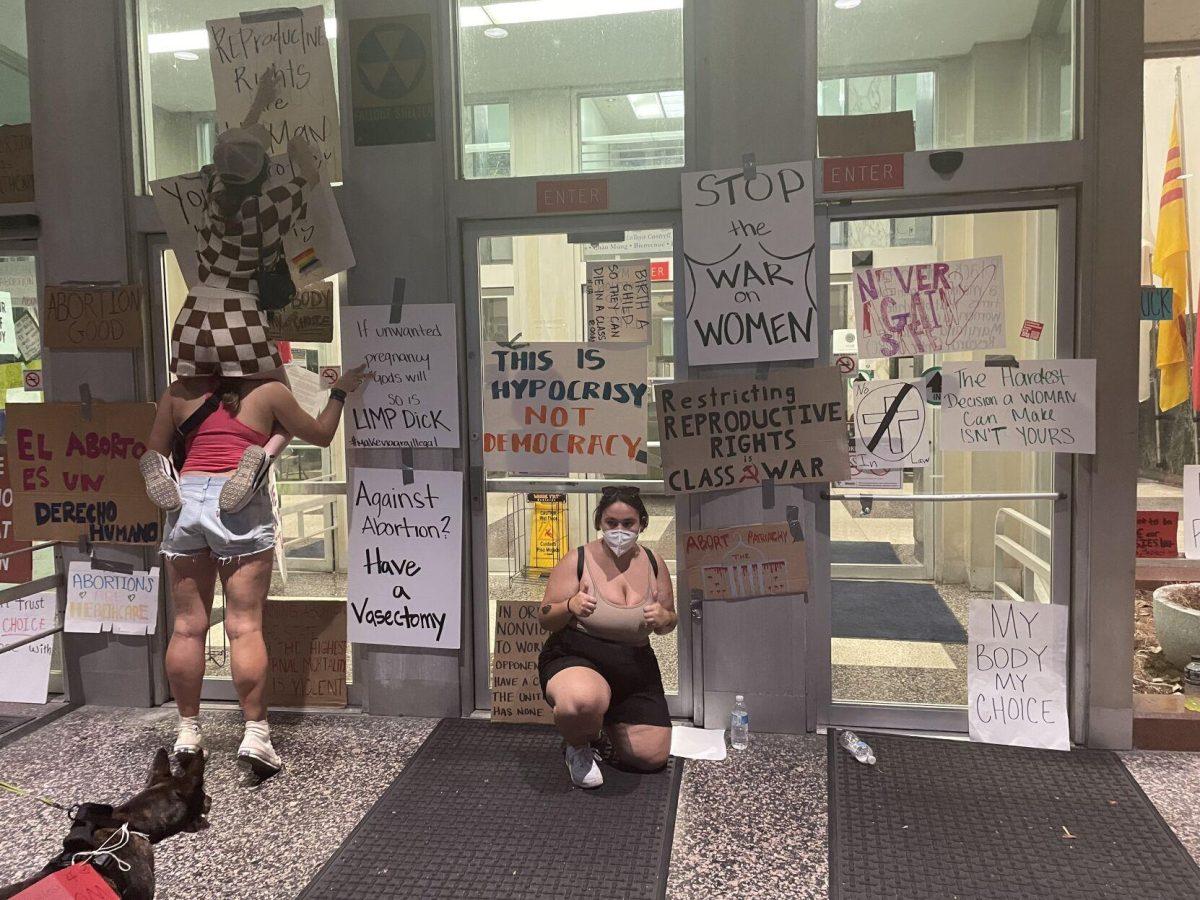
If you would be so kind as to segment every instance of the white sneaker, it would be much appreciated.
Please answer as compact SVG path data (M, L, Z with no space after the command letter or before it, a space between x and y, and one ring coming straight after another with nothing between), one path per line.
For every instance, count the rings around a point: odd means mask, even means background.
M599 788L603 783L603 777L597 761L597 755L591 746L575 747L567 745L564 751L565 758L572 783L576 786L587 789Z
M250 445L246 448L238 467L223 486L218 499L218 505L221 513L232 514L242 510L265 484L274 458L268 455L261 446Z
M197 717L180 717L176 741L173 748L174 754L199 754L207 756L207 751L204 747L202 730Z
M247 721L245 725L244 737L238 751L238 765L260 779L266 779L279 772L282 767L282 762L271 743L267 721Z

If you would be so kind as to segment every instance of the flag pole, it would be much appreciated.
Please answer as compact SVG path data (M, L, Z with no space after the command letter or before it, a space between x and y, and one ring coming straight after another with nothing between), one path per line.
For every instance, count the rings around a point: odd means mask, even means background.
M1200 430L1197 426L1197 415L1195 405L1195 398L1190 396L1195 355L1195 333L1196 325L1194 321L1192 299L1190 257L1190 238L1191 232L1188 214L1188 184L1191 179L1187 164L1184 116L1182 98L1182 83L1181 68L1178 64L1175 69L1175 113L1178 117L1181 181L1184 221L1187 228L1189 246L1185 252L1185 261L1186 285L1185 290L1186 312L1185 347L1189 384L1189 417L1193 449L1193 462L1200 461Z

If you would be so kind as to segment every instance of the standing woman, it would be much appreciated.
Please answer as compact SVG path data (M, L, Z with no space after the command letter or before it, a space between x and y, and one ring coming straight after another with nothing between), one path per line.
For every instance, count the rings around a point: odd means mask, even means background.
M238 752L238 761L261 778L277 773L282 763L271 742L266 717L265 688L269 662L262 633L262 617L271 579L276 538L276 521L269 496L261 491L241 510L231 513L219 509L220 496L247 448L265 445L276 423L316 446L327 447L337 431L347 393L357 390L369 375L361 365L344 373L332 387L328 404L315 420L301 408L288 387L281 382L234 379L181 378L160 399L148 447L166 455L182 424L195 415L203 420L186 435L186 459L181 470L182 507L168 514L161 551L165 558L175 622L166 655L167 674L180 716L176 753L204 753L199 717L199 701L205 665L205 646L217 577L221 580L225 603L224 625L230 640L232 677L245 717L245 735Z
M597 788L604 782L592 744L606 731L618 762L639 771L656 771L666 764L670 750L671 724L659 667L648 635L670 633L678 623L670 575L664 562L638 543L638 535L648 526L648 513L636 487L605 487L595 512L594 523L601 536L564 557L551 572L538 620L550 634L539 656L539 678L554 712L556 727L564 738L566 763L573 784L585 788Z
M307 190L320 179L313 150L303 138L293 138L288 147L289 160L298 174L286 183L267 188L271 135L257 120L277 95L277 76L270 68L260 78L255 98L242 125L219 134L212 162L201 171L207 175L204 218L197 234L198 285L191 287L174 324L171 337L171 372L179 378L206 377L287 381L278 349L269 336L267 317L259 305L263 277L277 266L287 266L281 241L303 210ZM278 431L264 445L249 446L220 498L220 510L232 513L242 508L262 486L271 462L283 450L291 436ZM163 510L176 510L182 502L176 475L168 459L154 452L142 457L141 468L150 498Z

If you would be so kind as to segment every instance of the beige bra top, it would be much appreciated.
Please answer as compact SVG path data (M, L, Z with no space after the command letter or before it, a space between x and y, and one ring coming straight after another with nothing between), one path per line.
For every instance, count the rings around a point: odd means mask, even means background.
M601 639L636 646L648 644L650 629L643 617L643 605L626 607L615 604L605 598L599 588L599 582L592 571L591 563L582 547L577 551L583 554L585 566L592 579L597 603L594 612L586 618L574 618L572 625L579 631ZM649 569L646 601L653 595L654 586Z

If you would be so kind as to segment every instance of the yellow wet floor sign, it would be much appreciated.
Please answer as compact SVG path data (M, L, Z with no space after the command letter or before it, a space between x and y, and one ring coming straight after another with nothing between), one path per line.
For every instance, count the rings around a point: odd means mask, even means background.
M566 495L562 493L530 493L527 499L534 504L531 520L529 558L527 574L531 576L545 576L565 556L568 546L568 533Z

